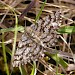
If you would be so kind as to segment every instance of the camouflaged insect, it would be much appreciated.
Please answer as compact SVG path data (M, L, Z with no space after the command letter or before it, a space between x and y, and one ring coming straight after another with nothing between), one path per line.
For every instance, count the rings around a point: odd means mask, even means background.
M13 62L12 63L13 67L18 67L18 66L26 64L32 60L32 61L36 61L41 58L44 57L44 53L46 50L42 47L48 47L49 48L56 45L57 41L57 38L59 38L59 35L58 35L56 30L58 29L60 24L61 24L60 20L61 18L60 17L60 13L56 12L55 14L52 14L45 17L44 18L37 21L36 25L34 24L33 24L29 27L26 28L25 34L22 35L21 39L18 44L18 47L13 58Z

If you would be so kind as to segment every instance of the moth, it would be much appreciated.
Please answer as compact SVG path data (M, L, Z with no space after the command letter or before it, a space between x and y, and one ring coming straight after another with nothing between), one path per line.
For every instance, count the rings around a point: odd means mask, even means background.
M57 41L57 40L59 37L59 36L56 30L59 29L60 23L61 25L60 18L60 14L57 10L57 12L49 15L37 21L36 24L31 24L31 26L30 27L26 27L25 33L23 34L18 44L18 46L13 58L13 62L12 63L13 67L20 67L18 66L26 64L32 61L39 61L37 60L44 57L44 52L48 51L47 50L46 48L49 48L56 45Z

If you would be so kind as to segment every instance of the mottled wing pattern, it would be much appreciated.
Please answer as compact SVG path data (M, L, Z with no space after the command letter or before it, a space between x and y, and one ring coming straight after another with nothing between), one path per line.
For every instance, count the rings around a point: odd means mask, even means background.
M60 15L56 13L55 14L49 15L42 19L38 20L36 24L32 24L29 28L30 29L25 28L27 29L25 34L22 35L21 39L18 44L18 47L13 58L13 62L12 63L13 67L18 67L18 66L26 64L32 60L35 61L39 60L37 59L43 57L44 57L44 51L47 51L41 46L45 46L50 48L51 47L56 45L57 39L59 36L56 31L57 30L60 23L59 20Z

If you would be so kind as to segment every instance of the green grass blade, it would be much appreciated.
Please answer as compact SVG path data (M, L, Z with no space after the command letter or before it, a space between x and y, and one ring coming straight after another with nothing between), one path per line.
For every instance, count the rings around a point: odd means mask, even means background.
M10 48L5 45L5 50L11 57L12 52ZM0 47L2 47L2 43L1 42Z
M32 62L34 63L32 71L30 75L36 75L37 70L36 69L36 62L34 61Z
M5 66L6 74L9 75L9 68L8 67L6 55L5 46L3 42L4 42L4 33L2 33L2 43L3 53Z
M19 68L19 69L21 73L21 75L27 75L27 74L24 67L21 65Z
M5 45L5 49L8 54L12 55L12 51L6 46Z
M75 26L64 26L66 27L62 27L57 31L60 33L69 33L67 34L75 33Z
M12 51L11 62L11 70L13 70L12 64L14 55L16 49L16 45L17 35L18 30L17 32L18 23L18 19L16 13L15 16L15 26L14 39Z
M68 64L68 63L63 60L63 59L58 56L58 54L50 54L47 52L44 53L46 54L53 59L64 68L67 68Z
M14 32L15 31L15 28L5 28L7 29L2 29L1 28L0 33L10 32L10 31ZM22 26L18 26L16 29L18 31L24 32L24 27Z
M38 14L35 19L35 24L36 22L40 17L41 13L42 15L42 11L44 8L45 4L47 0L45 0L41 7L41 8Z
M15 31L14 38L13 48L12 52L12 56L13 56L16 48L16 45L17 33L18 21L17 15L15 15L16 19Z
M53 54L53 56L51 53L51 57L59 64L61 64L65 69L68 65L62 58L58 57L58 55L57 54Z

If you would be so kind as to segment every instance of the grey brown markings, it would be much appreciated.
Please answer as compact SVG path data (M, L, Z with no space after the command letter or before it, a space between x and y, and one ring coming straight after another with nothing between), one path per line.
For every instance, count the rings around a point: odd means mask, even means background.
M59 35L58 35L56 30L59 28L59 24L58 26L59 22L60 15L58 13L57 11L57 13L50 15L49 15L44 18L37 21L36 25L34 24L33 24L28 28L26 28L26 33L22 35L21 39L18 44L18 47L15 53L12 64L14 68L15 67L19 67L18 66L26 64L32 60L37 61L38 59L39 58L44 57L44 51L47 51L42 47L44 46L49 48L56 45L57 39L58 37L59 39Z

